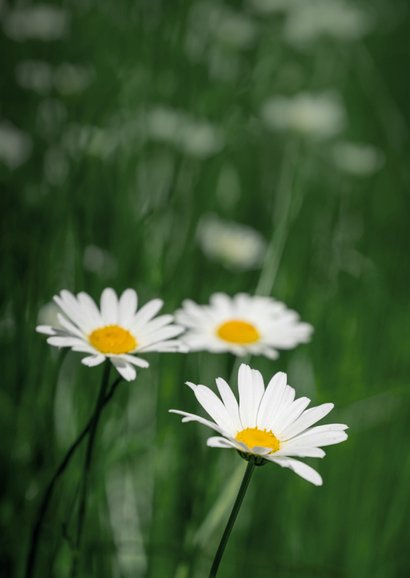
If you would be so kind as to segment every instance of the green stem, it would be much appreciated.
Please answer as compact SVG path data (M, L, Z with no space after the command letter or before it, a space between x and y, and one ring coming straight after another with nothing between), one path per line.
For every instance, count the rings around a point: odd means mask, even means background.
M44 494L38 509L36 517L32 528L29 551L27 559L25 574L25 578L30 578L34 575L34 571L37 555L39 541L43 522L53 495L55 486L58 480L64 473L72 458L75 454L78 448L91 429L94 415L92 416L86 425L67 451L64 457L55 471L50 481L47 486ZM114 394L117 387L123 379L120 377L115 380L110 389L103 402L103 407L105 407Z
M253 472L255 467L255 463L251 458L248 462L246 470L234 505L224 532L223 534L218 548L210 571L209 578L215 578L217 574L218 568L231 533L249 484Z
M83 475L78 514L77 529L74 547L74 553L71 572L71 578L77 578L79 567L79 556L83 532L87 503L88 487L89 475L93 454L97 429L99 421L104 404L105 393L108 386L111 363L107 358L105 365L100 389L95 408L89 435L84 464Z
M273 235L267 249L264 263L257 286L254 294L267 296L271 294L287 239L292 218L292 205L294 193L293 183L295 178L295 172L299 150L299 142L294 139L290 139L285 150L275 202L275 211L273 217Z

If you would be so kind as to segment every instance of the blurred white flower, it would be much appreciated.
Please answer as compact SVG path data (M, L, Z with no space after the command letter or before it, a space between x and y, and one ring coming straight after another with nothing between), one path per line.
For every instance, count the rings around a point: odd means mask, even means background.
M42 61L26 60L17 64L16 71L16 79L18 84L23 88L28 89L43 95L49 93L53 85L53 75L51 66L46 62Z
M43 325L52 326L59 329L63 328L58 318L58 313L59 315L60 310L56 303L52 301L43 305L39 310L37 318L37 325Z
M371 145L343 141L335 144L332 150L332 157L335 164L339 169L349 174L356 176L370 176L379 170L384 165L384 157L383 152Z
M299 315L294 311L287 308L285 304L268 297L254 296L243 293L238 294L232 297L222 293L215 293L210 298L210 302L206 305L199 305L188 299L183 302L183 307L174 314L178 323L187 328L187 332L181 338L191 351L209 351L215 353L229 352L237 356L252 355L263 355L271 359L276 359L279 355L278 349L292 349L299 344L309 342L313 329L311 325L300 321Z
M221 129L215 127L210 123L204 120L196 119L184 112L165 107L154 107L145 117L147 135L154 139L172 144L188 155L199 158L206 158L220 151L224 144L224 138Z
M16 68L16 78L19 85L26 89L32 90L40 94L48 94L54 86L60 94L69 95L81 92L87 88L91 82L92 78L92 73L88 68L70 63L63 63L53 69L48 62L31 60L26 60L19 63Z
M181 149L186 153L198 158L206 158L220 151L224 145L224 139L221 130L216 128L206 121L190 119L186 118L182 125L179 139Z
M266 243L261 234L252 228L238 223L224 221L213 215L208 215L201 219L198 228L197 235L200 246L208 258L220 262L229 268L245 270L259 266L263 259L266 248Z
M325 139L336 135L343 130L346 120L345 110L338 94L330 91L316 94L303 92L290 97L279 96L271 98L262 107L262 117L269 126L275 129L292 131L311 138Z
M257 26L250 18L242 14L229 10L225 7L218 12L210 22L211 28L211 32L214 38L220 42L234 49L246 49L252 46L257 37Z
M6 35L15 40L22 41L30 39L34 39L46 41L56 40L63 37L68 33L69 23L69 14L63 9L50 5L42 4L34 6L29 6L17 8L11 11L6 15L4 23L4 31Z
M179 112L170 108L160 106L154 108L148 112L146 119L148 132L151 137L155 139L171 143L175 141L180 131L181 120L181 116Z
M304 44L309 43L321 37L328 37L340 40L354 40L363 36L370 27L370 21L368 16L361 10L355 6L342 0L310 0L309 2L297 3L296 8L290 11L286 20L284 30L285 38L290 42L296 44Z
M207 50L213 47L216 42L235 50L243 50L247 49L253 45L257 38L257 24L247 15L231 9L228 6L212 2L201 1L194 4L190 14L186 42L186 48L189 55L196 60L201 60L206 54Z
M57 91L64 95L70 95L84 91L90 84L93 76L91 70L85 67L76 64L68 63L63 63L57 67L54 73L54 83Z
M117 271L117 265L116 261L111 254L95 245L89 245L84 249L83 260L83 266L86 271L99 274L104 277L114 276Z
M289 11L294 8L295 5L300 5L302 0L249 0L249 4L251 8L256 12L262 15L266 15Z
M8 121L0 121L0 163L3 163L11 169L15 169L27 161L31 153L32 147L32 141L30 136L17 128L11 123Z
M243 11L233 10L224 4L211 1L202 1L194 3L190 12L185 41L185 49L189 59L194 62L200 63L207 68L210 80L226 82L236 82L242 73L242 52L252 48L257 40L259 23Z

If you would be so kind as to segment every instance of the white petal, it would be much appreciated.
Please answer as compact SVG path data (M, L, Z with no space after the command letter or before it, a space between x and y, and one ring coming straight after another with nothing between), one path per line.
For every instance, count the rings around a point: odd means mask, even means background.
M174 313L174 316L177 322L178 323L188 328L196 328L198 327L198 323L196 319L192 318L189 314L182 310L179 310Z
M207 321L209 318L208 310L209 308L205 306L200 306L188 299L183 302L183 308L175 312L175 317L178 323L191 327L197 327Z
M173 315L162 315L154 319L139 327L139 336L145 339L154 333L168 325L173 322Z
M164 302L160 299L155 299L150 301L141 308L136 314L132 322L132 328L137 329L155 316L162 307Z
M229 315L232 311L233 303L232 299L227 295L223 293L216 293L210 296L210 302L222 315L227 314Z
M279 410L281 401L287 384L287 375L282 372L277 372L270 381L267 387L259 408L257 420L258 427L261 429L270 429L270 425Z
M301 397L293 402L289 408L276 420L275 427L275 434L280 436L282 431L286 429L289 425L295 422L299 417L306 409L310 402L310 399L306 397Z
M110 359L113 364L122 377L127 381L131 381L135 380L136 376L136 371L132 365L125 361L119 358L115 358L111 357Z
M291 446L289 441L289 446L287 443L281 444L281 449L275 453L275 457L285 456L308 457L322 458L326 455L323 449L317 447L313 447L299 448Z
M186 332L181 338L187 345L191 351L199 351L203 350L210 351L214 353L219 353L227 351L229 349L226 344L221 341L207 335L201 335L195 332Z
M267 457L270 461L274 462L283 467L289 468L297 474L304 479L317 486L321 486L324 482L318 472L306 464L297 460L290 458L273 458Z
M101 310L101 314L105 325L118 324L118 301L117 296L114 290L109 287L102 292L100 304Z
M236 432L234 420L233 420L222 402L214 392L204 385L196 385L189 383L188 384L193 390L198 401L205 410L224 432L226 432L230 435L234 436Z
M105 361L105 356L101 355L93 355L85 357L80 361L85 365L92 367L96 366L100 364Z
M88 326L82 315L82 312L80 306L75 297L72 293L66 290L62 290L59 295L54 296L54 300L63 312L67 317L69 319L83 331L87 331Z
M237 432L241 431L244 428L241 422L239 412L239 406L234 394L232 390L228 384L225 380L221 378L217 378L216 381L219 393L228 413L230 415Z
M312 425L324 417L333 409L334 405L333 403L326 403L319 406L311 408L307 410L292 424L282 431L281 437L284 439L289 439L297 435L308 428Z
M85 342L79 343L79 344L72 347L72 350L76 352L84 352L89 353L93 355L99 355L102 353L96 349L89 344L90 343L83 341Z
M256 427L258 410L264 391L263 379L259 371L253 370L246 364L241 364L238 374L239 406L240 416L241 421L244 428L249 428Z
M104 323L101 314L95 302L88 294L84 292L80 292L77 296L78 302L82 305L83 311L87 311L88 316L91 324L95 329L104 325Z
M255 446L251 448L250 448L253 454L264 456L271 454L271 448L268 448L260 446Z
M217 436L209 438L208 437L207 444L210 448L211 447L227 449L235 449L241 451L242 451L242 447L238 444L233 441L229 440L224 437Z
M233 301L238 310L242 310L242 311L246 312L248 311L250 306L252 306L253 299L249 294L243 293L238 293L233 297Z
M263 354L269 359L274 360L278 359L279 355L278 351L270 347L264 347L263 350Z
M146 360L139 357L132 355L124 354L120 357L129 363L142 368L148 368L149 364Z
M56 332L55 331L51 326L40 325L36 327L36 331L39 333L52 336L53 334L54 336Z
M161 329L153 333L147 337L142 337L141 340L142 346L161 341L164 341L175 337L179 335L183 332L183 328L179 326L172 325ZM136 328L135 331L137 339L138 341L138 328Z
M79 329L72 323L65 318L62 314L58 313L57 312L57 317L59 322L62 327L75 336L80 337L82 340L84 337L84 333Z
M332 425L338 425L336 424L330 424L328 430L314 431L319 428L313 428L302 434L293 438L287 442L292 447L312 447L310 446L320 447L337 444L346 440L348 436L345 432L337 428L332 429Z
M142 353L151 352L177 352L186 353L191 349L179 340L169 340L161 342L163 341L158 342L139 348L138 351Z
M78 345L82 343L80 339L75 337L67 336L52 336L47 339L47 343L54 346L59 347L72 347Z
M286 385L278 411L270 422L269 429L275 432L280 429L283 422L284 422L294 400L295 396L295 389L288 385Z
M137 295L134 289L126 289L122 294L119 300L119 317L118 321L121 326L128 328L132 321L136 312L137 306Z
M180 410L170 409L169 412L184 416L182 420L183 423L194 421L206 426L222 434L223 433L220 427L216 424L200 416L183 411Z

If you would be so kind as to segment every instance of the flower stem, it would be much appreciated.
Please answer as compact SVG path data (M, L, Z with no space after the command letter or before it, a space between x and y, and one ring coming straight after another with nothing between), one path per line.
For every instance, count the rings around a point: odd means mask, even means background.
M275 205L275 212L273 216L273 228L274 232L267 249L265 259L255 291L256 295L270 295L272 291L279 268L291 224L294 217L292 214L292 205L294 201L294 188L295 170L297 163L299 152L299 142L295 139L290 139L285 150L277 191Z
M105 393L108 386L111 364L110 360L106 360L100 389L91 423L83 469L83 475L80 496L80 500L78 512L77 531L74 546L74 553L71 571L71 578L76 578L79 568L79 556L83 532L87 503L88 485L89 475L93 454L97 429L104 403Z
M55 471L46 489L38 509L34 524L32 528L29 551L27 558L25 573L25 578L32 578L34 571L37 555L38 546L42 525L53 495L55 486L58 480L64 473L72 458L84 439L90 431L94 416L92 416L86 425L67 451L64 457ZM105 397L103 403L104 408L113 396L117 387L122 380L121 377L114 381L109 391Z
M252 458L248 462L247 466L240 488L231 513L227 524L223 534L218 548L210 571L209 578L215 578L226 546L238 514L249 484L253 472L255 467L255 463Z

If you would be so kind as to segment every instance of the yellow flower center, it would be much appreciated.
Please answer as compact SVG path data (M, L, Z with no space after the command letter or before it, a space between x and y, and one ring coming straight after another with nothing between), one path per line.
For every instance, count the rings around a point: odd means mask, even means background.
M247 447L251 449L256 446L261 447L268 448L272 449L270 453L274 453L280 449L280 442L272 432L267 430L261 430L257 428L247 428L237 433L235 439L238 441L244 443Z
M249 344L254 343L260 340L260 333L255 327L255 326L248 322L240 320L230 320L220 325L217 330L217 336L226 341L237 344Z
M104 354L124 354L134 350L137 346L137 341L129 331L117 325L108 325L101 328L94 330L88 337L90 344L99 351Z

